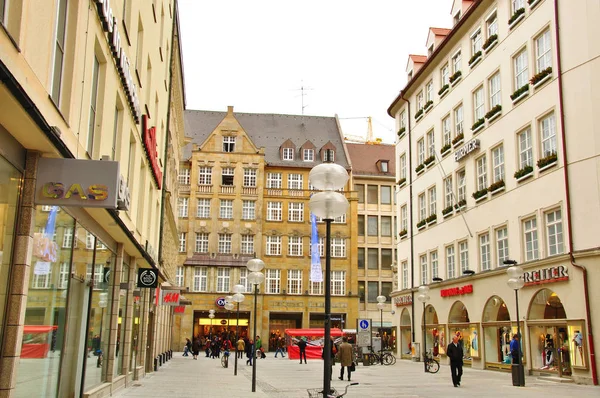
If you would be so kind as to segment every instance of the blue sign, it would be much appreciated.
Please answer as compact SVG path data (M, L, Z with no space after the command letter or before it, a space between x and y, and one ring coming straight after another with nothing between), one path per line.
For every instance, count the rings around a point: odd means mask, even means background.
M369 329L369 321L367 320L361 320L359 324L360 328L363 329Z
M225 297L218 297L215 302L218 307L224 307L225 305L226 300Z

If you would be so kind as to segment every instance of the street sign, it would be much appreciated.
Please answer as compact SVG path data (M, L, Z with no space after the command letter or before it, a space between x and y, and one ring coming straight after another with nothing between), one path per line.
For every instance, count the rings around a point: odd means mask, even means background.
M218 307L222 307L221 308L225 306L226 298L224 297L220 297L216 299L215 303Z
M370 319L357 319L357 343L359 347L367 347L372 345L371 339L372 335L371 331L372 323Z

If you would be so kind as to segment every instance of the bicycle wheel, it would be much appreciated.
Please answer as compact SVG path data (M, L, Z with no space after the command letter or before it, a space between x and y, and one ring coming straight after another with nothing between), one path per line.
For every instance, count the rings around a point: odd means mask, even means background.
M369 363L370 365L374 365L379 363L379 359L376 353L370 353L369 356Z
M228 364L228 360L227 356L224 355L221 359L221 365L225 368L229 367L227 366Z
M384 355L383 353L383 361L384 365L392 365L396 363L396 358L393 354L389 353L385 353Z
M428 371L430 373L436 373L440 370L439 369L440 366L438 361L434 359L430 359L427 365Z

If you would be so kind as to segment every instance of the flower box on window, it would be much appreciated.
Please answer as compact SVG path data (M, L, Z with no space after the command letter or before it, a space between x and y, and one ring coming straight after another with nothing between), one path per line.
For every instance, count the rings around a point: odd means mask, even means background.
M540 171L543 171L557 164L557 156L556 152L552 152L552 153L538 160L537 164Z
M482 50L478 51L470 58L469 63L470 68L473 68L482 58Z
M515 104L521 100L529 94L529 84L526 84L518 89L512 94L510 96L513 103L514 104Z
M472 133L475 133L481 130L485 125L485 119L483 118L481 118L475 122L472 127Z
M434 163L435 157L436 156L432 155L425 159L423 164L427 167Z
M488 188L484 188L480 190L473 193L472 196L475 200L475 202L478 202L487 198Z
M404 136L406 129L405 127L401 127L398 131L397 134L399 138L402 138Z
M407 235L407 231L406 229L402 229L404 230L400 231L399 235L400 239L402 239L406 237Z
M528 4L530 9L532 9L541 1L539 0L528 0Z
M521 8L515 11L515 12L508 21L509 27L512 30L525 16L525 8Z
M425 167L425 165L423 164L419 164L415 169L415 171L417 174L418 175L424 171Z
M489 36L485 43L484 43L482 47L483 49L486 53L494 47L498 42L498 35L496 34L492 34L494 35Z
M490 122L496 118L501 114L502 106L498 104L493 107L492 108L490 111L485 114L485 118L489 120L487 121Z
M400 188L404 186L406 182L406 178L402 178L397 181L397 184L399 188Z
M424 111L427 112L431 109L433 105L433 101L431 100L430 100L426 102L424 106Z
M464 133L461 133L457 135L452 141L453 146L455 147L462 143L464 139Z
M529 82L533 85L534 89L538 88L552 77L552 67L548 67L532 77Z
M462 76L462 72L460 71L458 71L454 73L449 79L450 84L453 86L460 80Z
M452 205L450 205L448 206L442 210L442 214L444 217L448 217L452 215L453 215L453 211L454 209Z
M425 228L426 224L426 219L425 219L421 220L421 221L417 223L417 229L420 230L424 228Z
M436 223L437 221L437 215L435 214L431 214L426 220L428 226Z
M504 190L505 188L505 182L504 180L500 180L496 182L491 184L488 188L488 191L493 195Z
M528 165L523 168L519 170L514 173L514 176L518 182L522 181L532 176L533 176L533 166Z
M446 144L441 148L440 153L442 157L449 153L451 149L451 145L450 144Z
M445 84L438 92L438 94L441 98L442 97L449 91L449 84Z
M420 119L423 115L424 111L422 107L421 109L418 109L420 110L416 112L415 117L415 121L421 120Z
M462 208L466 207L466 199L460 199L457 204L454 205L454 208L458 210L459 209L464 209Z

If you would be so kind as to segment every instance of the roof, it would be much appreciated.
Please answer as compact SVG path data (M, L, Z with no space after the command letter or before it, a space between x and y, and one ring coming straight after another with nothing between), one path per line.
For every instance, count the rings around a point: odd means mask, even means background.
M394 179L395 175L395 149L394 145L378 144L380 145L356 144L352 144L346 143L351 162L354 176L360 175L373 176L388 176ZM377 163L380 160L389 160L388 174L380 172Z
M320 163L320 156L314 156L318 161L312 162L295 161L295 162L281 160L279 149L284 142L289 139L299 148L308 141L315 145L317 152L330 141L336 147L335 163L349 169L349 163L344 150L344 144L336 117L276 114L238 113L234 111L233 115L257 148L264 148L266 161L268 165L274 166L311 168ZM191 143L185 146L183 150L184 160L191 157L192 144L202 144L225 117L227 113L223 112L196 110L185 110L185 122L186 136L193 138Z
M408 56L416 63L425 63L427 60L427 56L423 55L416 55L412 54Z
M431 27L430 30L436 35L440 36L444 36L448 35L451 31L451 29L443 28L437 28Z

